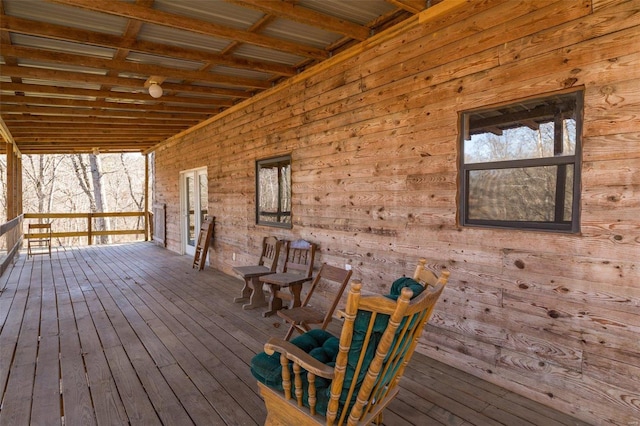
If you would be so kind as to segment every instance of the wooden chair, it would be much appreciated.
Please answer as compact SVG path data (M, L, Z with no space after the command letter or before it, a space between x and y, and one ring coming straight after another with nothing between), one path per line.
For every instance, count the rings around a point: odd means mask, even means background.
M420 282L424 266L422 262L416 269L415 279L404 277L394 281L389 296L361 296L361 282L352 281L347 300L346 312L342 314L344 322L339 339L324 330L314 329L289 341L272 338L265 344L265 351L255 356L251 362L251 371L256 378L267 409L266 425L310 425L363 425L382 422L382 412L398 393L398 383L414 351L424 326L431 316L435 305L448 280L449 272L443 271L433 286L424 287Z
M321 324L320 328L324 330L332 320L334 312L342 296L352 274L352 270L347 270L329 265L324 263L313 281L304 301L300 307L278 311L277 314L291 325L284 339L288 341L295 329L302 333L310 330L309 324ZM324 280L339 284L333 301L330 307L326 312L321 309L310 304L313 295L320 282Z
M243 309L251 309L259 307L266 306L267 302L262 287L263 284L257 279L262 276L275 273L277 268L282 244L276 237L271 236L264 237L260 257L257 265L233 267L233 270L241 276L245 283L241 291L241 296L234 299L236 303L249 301L249 303L243 305Z
M292 242L289 241L285 242L285 247L286 255L284 265L282 272L259 277L260 281L269 285L271 293L268 310L262 314L265 317L270 316L283 308L283 298L290 301L289 308L301 306L301 292L303 283L312 280L316 245L304 240L297 240ZM284 287L289 289L289 295L283 291Z
M27 245L28 250L28 258L34 255L41 254L48 254L51 258L51 252L52 234L51 223L30 223L28 226L28 233L29 233ZM37 251L33 249L37 247Z

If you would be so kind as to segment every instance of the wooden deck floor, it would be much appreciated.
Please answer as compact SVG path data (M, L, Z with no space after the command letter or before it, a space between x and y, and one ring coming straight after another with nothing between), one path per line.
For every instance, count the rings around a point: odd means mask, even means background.
M0 425L156 425L244 425L263 424L265 409L248 366L252 356L261 349L268 336L285 334L277 318L262 318L259 311L244 311L232 301L241 288L239 279L208 268L200 272L191 269L191 259L176 255L147 242L124 245L59 249L51 256L35 256L28 260L24 252L0 279ZM438 424L457 425L568 425L583 424L570 417L417 354L406 374L399 396L385 413L385 423L390 426Z

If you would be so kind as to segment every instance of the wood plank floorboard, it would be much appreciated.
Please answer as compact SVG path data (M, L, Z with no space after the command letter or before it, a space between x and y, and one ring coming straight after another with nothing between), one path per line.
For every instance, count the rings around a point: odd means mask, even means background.
M24 251L0 278L0 426L43 425L262 425L267 413L249 368L250 361L270 336L284 336L286 329L277 317L262 318L262 309L243 310L241 304L232 302L240 293L242 280L207 267L202 271L193 270L191 258L177 255L148 242L122 245L56 248L51 256L41 255L28 258ZM406 372L399 395L385 412L385 426L436 425L522 425L565 426L585 423L416 353ZM334 321L329 328L336 334L340 324Z

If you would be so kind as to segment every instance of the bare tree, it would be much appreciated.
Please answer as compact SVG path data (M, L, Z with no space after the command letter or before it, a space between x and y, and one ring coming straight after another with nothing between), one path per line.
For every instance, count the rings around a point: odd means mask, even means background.
M83 154L75 154L70 156L80 186L89 199L91 212L105 212L106 208L106 200L102 183L102 176L99 156L94 154L89 154L89 171L87 167ZM96 223L96 230L100 231L109 229L107 218L97 218ZM109 235L104 235L97 238L98 243L104 244L108 244L110 241Z
M51 212L54 199L53 195L56 187L56 173L64 157L57 155L28 155L23 157L23 175L26 179L25 184L32 188L36 198L36 206L27 205L25 210L34 210L39 213L44 213Z
M125 154L120 154L120 159L123 170L127 179L129 195L137 207L137 211L143 211L144 207L144 191L137 197L134 191L134 183L127 163L125 160ZM141 227L142 217L138 217L136 227L139 228Z
M6 181L6 155L4 156L0 156L0 203L2 210L0 213L0 217L7 219L6 218L6 204L7 200Z
M144 211L144 157L134 154L102 154L93 160L87 155L26 154L22 156L23 184L23 205L25 213L76 213L97 212ZM102 226L99 219L94 220L94 229L141 229L140 217L115 217ZM54 232L86 232L86 220L81 218L56 219ZM0 215L6 216L6 156L0 156ZM59 237L58 241L60 245L71 244L84 244L87 240L82 237ZM137 237L122 234L109 240L129 241ZM110 239L100 238L96 242L101 243Z

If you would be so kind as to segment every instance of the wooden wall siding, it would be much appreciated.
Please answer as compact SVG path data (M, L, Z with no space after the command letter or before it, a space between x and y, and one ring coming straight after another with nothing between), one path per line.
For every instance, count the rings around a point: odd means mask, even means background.
M166 143L156 151L155 202L167 203L167 241L169 249L179 251L178 171L207 165L209 180L209 211L217 217L216 239L210 254L212 265L230 274L233 264L255 262L263 236L269 234L288 239L305 238L320 244L319 262L341 265L349 262L370 291L385 292L396 277L410 272L418 256L428 256L431 267L451 270L451 282L420 345L421 352L595 424L633 425L640 417L640 87L640 1L474 1L434 20L417 18L389 36L370 41L356 53L316 73L303 74L291 84L231 110L222 117ZM457 227L458 111L578 87L585 89L581 223L580 235ZM287 153L292 154L293 230L274 229L254 225L254 160Z

